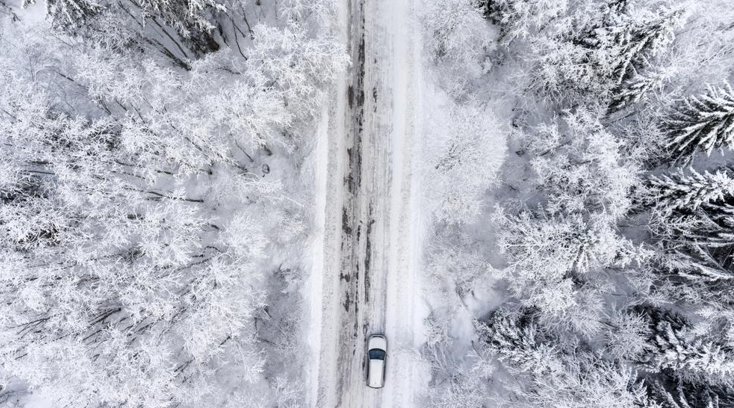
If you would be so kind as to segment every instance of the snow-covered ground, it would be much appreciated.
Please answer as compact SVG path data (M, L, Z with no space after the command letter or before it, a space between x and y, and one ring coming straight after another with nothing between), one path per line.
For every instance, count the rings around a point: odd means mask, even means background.
M321 407L411 407L421 384L428 382L417 361L424 311L417 269L422 245L419 200L415 170L420 150L419 131L421 66L411 0L381 0L373 2L352 1L340 11L340 19L352 59L352 66L336 87L331 105L322 120L317 157L318 208L317 225L324 229L317 232L309 294L311 301L310 342L318 368L310 375L310 405ZM373 333L385 333L389 343L386 385L382 390L369 389L365 383L365 339Z

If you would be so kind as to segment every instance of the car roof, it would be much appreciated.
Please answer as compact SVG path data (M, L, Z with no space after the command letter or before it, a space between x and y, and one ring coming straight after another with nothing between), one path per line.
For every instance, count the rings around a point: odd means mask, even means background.
M370 360L369 365L368 386L374 388L379 388L384 386L384 360Z

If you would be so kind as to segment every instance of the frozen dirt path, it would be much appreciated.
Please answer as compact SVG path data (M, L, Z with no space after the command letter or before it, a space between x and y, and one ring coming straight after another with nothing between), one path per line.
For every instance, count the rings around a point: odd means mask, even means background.
M314 248L314 268L311 280L311 342L319 367L311 375L311 405L317 407L413 407L415 365L411 360L417 346L415 305L420 301L420 290L415 269L419 255L420 241L416 226L420 217L412 168L417 150L416 135L420 73L412 17L411 0L349 0L341 10L343 37L352 58L352 65L340 80L329 108L322 120L318 150L319 167L317 171L319 212L317 221L323 230ZM365 386L365 340L372 333L386 333L388 340L388 371L384 390L374 390Z

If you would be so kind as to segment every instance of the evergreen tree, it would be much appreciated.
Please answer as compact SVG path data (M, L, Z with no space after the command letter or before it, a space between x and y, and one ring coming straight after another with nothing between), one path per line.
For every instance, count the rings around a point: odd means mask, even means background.
M728 391L724 388L715 386L692 384L679 381L675 381L668 385L669 381L655 381L651 388L653 392L652 397L662 405L667 408L721 408L734 406L734 399Z
M519 316L513 316L505 311L500 310L493 313L488 320L476 323L478 335L484 346L510 369L515 372L522 373L531 373L537 375L547 374L561 369L561 362L556 358L557 351L538 331L537 326L532 322L532 317L526 310Z
M533 321L531 316L527 310L522 310L519 316L513 316L505 311L495 311L487 321L478 323L477 327L482 345L498 358L519 381L520 386L513 390L516 399L511 407L545 407L554 406L574 408L610 408L657 407L648 400L647 389L642 382L636 380L636 373L628 367L602 359L599 355L588 351L573 341L567 350L550 344L560 344L560 339L545 335Z
M688 323L680 316L669 311L653 309L647 311L651 329L651 335L649 341L650 350L642 361L643 365L649 369L658 372L662 372L684 381L706 384L710 383L725 385L732 385L732 379L734 375L734 354L732 349L711 339L697 336L691 331Z
M558 17L551 23L544 22L543 34L532 37L534 49L540 54L534 80L533 87L560 100L569 99L573 101L579 98L590 101L606 100L611 104L610 111L614 112L640 99L643 94L658 85L660 80L655 73L648 75L647 71L654 72L656 61L671 45L675 37L675 31L684 21L686 14L682 8L662 8L655 11L649 7L636 6L634 1L613 1L600 8L595 5L588 4L575 8L569 16Z
M500 41L508 43L517 38L523 38L534 34L543 29L546 24L551 20L559 17L565 13L569 6L568 1L550 0L479 0L478 5L483 8L486 18L500 26Z
M553 216L542 210L536 213L525 211L516 216L503 216L495 220L502 229L498 237L498 245L508 259L508 266L502 274L507 279L510 292L521 299L522 305L536 307L548 317L554 316L566 324L583 326L588 316L572 318L573 312L593 294L595 285L606 280L603 270L607 268L623 268L646 257L646 253L621 236L608 224L601 222L585 222L583 215ZM584 312L592 312L594 308L586 308Z
M224 5L215 0L152 0L132 1L124 5L120 3L106 0L46 0L47 12L54 26L72 32L89 24L91 18L105 13L123 21L126 17L139 17L142 21L149 17L151 22L157 18L169 25L185 37L189 37L194 31L198 34L215 29L206 11L225 11ZM23 0L24 5L33 4L37 0Z
M613 91L612 98L608 110L611 113L621 110L640 101L643 96L656 88L660 88L665 78L664 75L657 72L639 73L636 69L631 78L626 80Z
M618 14L627 13L632 2L632 0L608 0L607 7L611 15L612 14Z
M734 149L734 92L727 82L723 87L709 86L707 92L700 96L692 96L683 100L669 115L663 122L662 127L670 139L668 147L674 154L688 160L696 150L702 150L709 156L714 149Z
M79 1L67 0L46 0L47 14L51 19L54 26L68 29L78 27L83 24L89 18L99 13L103 10L103 5L96 1L78 0ZM35 0L25 0L24 6L35 3Z
M692 168L689 176L680 171L676 173L665 175L660 177L652 176L649 180L650 201L654 203L657 208L668 214L675 210L694 211L704 204L720 202L725 198L734 195L734 179L728 169L719 169L712 173L705 171L702 175Z
M657 237L664 256L662 260L667 270L676 272L680 276L695 279L702 277L713 282L732 279L734 275L732 252L734 248L734 236L731 231L734 227L734 205L730 196L725 198L723 202L705 203L695 210L676 210L666 213L657 214L653 219L651 225L653 230Z
M640 22L632 20L621 29L610 27L609 32L614 39L614 44L620 51L616 62L615 71L616 81L619 86L626 80L632 79L638 71L647 66L650 58L655 56L669 45L674 38L674 31L682 21L683 13L680 9L665 12L653 19L642 18Z
M683 21L683 10L666 9L658 13L653 13L645 9L636 10L632 5L632 0L614 0L609 2L601 15L594 20L586 23L586 27L577 35L573 38L573 42L586 48L602 51L598 54L600 66L610 65L617 86L621 88L625 81L629 81L628 87L634 86L644 89L644 81L637 81L635 77L643 73L650 64L650 59L665 49L671 43L675 36L674 31Z

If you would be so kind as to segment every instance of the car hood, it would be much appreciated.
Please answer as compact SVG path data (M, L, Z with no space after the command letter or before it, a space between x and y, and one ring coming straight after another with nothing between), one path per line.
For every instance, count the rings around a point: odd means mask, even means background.
M373 349L375 348L380 349L384 351L387 351L387 342L385 338L381 336L372 336L369 340L368 345L368 349Z

